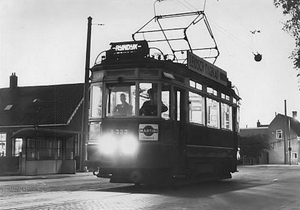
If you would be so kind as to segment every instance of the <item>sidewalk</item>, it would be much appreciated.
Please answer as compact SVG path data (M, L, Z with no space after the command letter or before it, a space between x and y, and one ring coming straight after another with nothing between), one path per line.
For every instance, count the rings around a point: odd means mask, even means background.
M14 175L4 176L0 176L0 182L5 181L15 181L26 180L43 179L54 179L61 178L76 177L93 176L94 176L92 172L78 172L75 174L52 174L44 175L28 176Z
M244 164L246 165L238 165L238 167L271 167L269 168L276 167L288 167L293 168L293 167L297 168L298 166L300 169L300 164L291 164L293 165L287 164L258 164L248 165Z

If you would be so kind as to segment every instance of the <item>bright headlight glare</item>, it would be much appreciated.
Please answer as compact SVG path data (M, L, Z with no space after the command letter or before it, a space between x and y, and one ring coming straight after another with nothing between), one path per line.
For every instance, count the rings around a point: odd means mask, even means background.
M106 134L102 136L101 137L99 140L100 141L99 148L102 153L107 154L112 154L116 151L117 147L117 142L114 136L110 134Z
M130 155L135 154L138 148L138 141L136 137L132 135L126 135L121 139L120 144L120 150L123 154L128 155Z

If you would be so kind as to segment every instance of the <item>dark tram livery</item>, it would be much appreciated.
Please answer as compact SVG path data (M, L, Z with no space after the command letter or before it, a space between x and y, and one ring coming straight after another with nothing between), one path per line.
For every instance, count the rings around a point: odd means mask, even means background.
M187 62L184 64L171 61L158 50L156 56L152 56L147 41L132 41L128 42L111 43L111 49L100 54L91 70L89 128L89 139L87 143L87 164L95 169L94 174L100 177L110 178L111 183L124 182L137 184L163 182L180 179L214 178L216 179L231 178L231 173L237 172L237 139L239 111L238 102L240 98L234 91L225 71L190 52L187 52Z

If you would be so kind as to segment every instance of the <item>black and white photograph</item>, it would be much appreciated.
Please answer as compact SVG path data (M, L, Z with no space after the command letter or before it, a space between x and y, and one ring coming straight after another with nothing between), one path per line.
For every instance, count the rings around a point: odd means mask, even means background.
M157 210L161 209L180 210L300 210L300 11L300 2L292 0L58 0L0 0L0 210L63 210L67 209L112 210Z

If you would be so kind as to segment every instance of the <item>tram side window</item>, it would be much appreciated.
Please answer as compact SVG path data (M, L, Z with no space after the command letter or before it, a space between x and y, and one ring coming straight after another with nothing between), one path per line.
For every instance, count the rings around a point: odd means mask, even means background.
M162 91L162 104L166 106L167 108L168 109L164 112L162 112L162 118L167 119L167 120L170 119L170 110L169 112L170 108L170 85L168 84L163 84Z
M236 130L234 131L239 132L240 128L240 109L238 106L237 110L236 119Z
M232 130L232 107L227 104L223 103L221 103L221 123L222 129L227 129Z
M89 141L96 141L98 140L101 133L101 122L91 122L89 126Z
M204 103L204 99L201 95L191 92L189 92L189 122L196 123L204 125L205 123L205 117L204 112L205 114Z
M139 100L139 107L140 107L139 111L139 115L142 116L158 116L159 106L161 107L160 109L162 113L167 111L169 110L167 106L159 99L160 97L158 90L158 85L155 83L140 83L139 86L139 93L140 91ZM167 97L168 96L169 98L170 94L169 93L164 95Z
M215 100L208 98L207 99L207 126L217 128L221 127L220 126L219 119L220 119L219 112L219 102L218 102Z
M97 118L102 117L102 83L100 83L92 85L90 92L91 96L90 111L90 117L93 118Z
M125 85L120 86L116 84L110 84L107 88L107 93L106 97L107 101L106 112L106 116L110 117L114 116L115 117L123 117L135 115L135 95L136 93L135 88L135 84L131 84Z
M178 89L176 92L175 98L176 97L175 103L176 102L175 108L176 116L176 120L179 121L181 120L181 111L180 113L181 108L180 110L181 104L180 105L181 97L181 93Z

